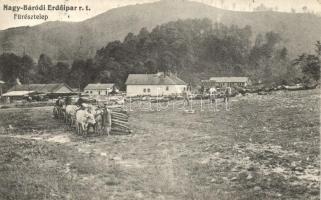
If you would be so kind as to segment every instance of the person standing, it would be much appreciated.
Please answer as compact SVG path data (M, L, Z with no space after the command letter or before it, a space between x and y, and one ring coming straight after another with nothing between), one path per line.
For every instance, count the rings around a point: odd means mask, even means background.
M65 103L66 107L67 105L71 105L72 103L71 97L70 96L66 96L65 99Z
M188 93L185 89L183 92L183 97L184 103L185 105L185 100L187 102L187 106L191 105L190 104Z
M224 97L224 99L226 111L229 111L230 109L230 97L232 93L231 91L231 87L226 87Z
M82 107L82 104L85 103L85 100L81 97L80 96L76 103L77 106Z
M213 103L214 103L214 112L218 111L217 106L217 98L216 100L217 96L217 91L215 87L209 89L210 97L210 102Z
M111 130L112 123L111 118L111 110L109 109L108 108L106 104L103 108L102 123L104 129L106 134L107 134L107 136L110 134Z

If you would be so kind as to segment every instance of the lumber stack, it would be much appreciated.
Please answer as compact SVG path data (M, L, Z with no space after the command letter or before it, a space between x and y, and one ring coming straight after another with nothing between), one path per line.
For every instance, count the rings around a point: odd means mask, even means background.
M111 114L112 130L115 131L127 132L131 132L131 130L129 126L129 122L128 120L129 116L127 112L121 109L121 108L116 107L114 108L110 108L111 110Z

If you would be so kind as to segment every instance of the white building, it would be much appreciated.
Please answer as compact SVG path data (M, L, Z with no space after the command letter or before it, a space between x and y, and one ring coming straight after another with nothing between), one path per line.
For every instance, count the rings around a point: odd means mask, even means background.
M112 83L104 84L98 83L96 84L88 84L84 89L84 93L91 95L95 95L106 96L111 92L112 92L114 88L114 84Z
M250 79L247 77L212 77L208 80L203 80L202 83L204 86L209 87L217 87L221 88L222 87L245 87L250 84L251 84Z
M155 74L130 74L127 79L126 84L126 88L127 96L158 96L177 95L182 94L187 88L187 84L176 76L172 74L168 75L166 75L163 73L159 73Z

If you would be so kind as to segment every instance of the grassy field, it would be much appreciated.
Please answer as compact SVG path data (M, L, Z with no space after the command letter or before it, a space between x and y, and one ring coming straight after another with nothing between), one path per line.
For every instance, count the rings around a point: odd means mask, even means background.
M138 111L130 112L130 123L133 129L133 134L114 133L110 136L93 136L86 138L80 137L62 123L52 118L52 107L13 109L0 109L0 199L157 199L189 199L194 200L223 199L319 199L320 153L319 133L320 121L320 98L317 90L292 92L281 91L264 96L253 95L233 98L230 111L225 111L223 105L219 104L220 111L216 112L206 107L200 112L199 104L194 106L195 114L187 114L180 110Z

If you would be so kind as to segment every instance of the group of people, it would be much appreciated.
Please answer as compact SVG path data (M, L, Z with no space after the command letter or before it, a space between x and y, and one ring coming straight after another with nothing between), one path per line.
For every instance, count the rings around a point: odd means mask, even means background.
M230 87L226 87L224 91L223 92L223 102L225 103L225 107L226 111L229 111L230 109L230 98L232 94L232 89ZM214 103L214 111L219 111L217 107L217 99L219 94L218 90L214 87L210 88L209 91L210 99L211 103Z
M65 98L59 96L56 101L55 103L55 107L58 109L62 109L63 111L64 107L65 107L69 105L72 105L72 101L71 97L68 96L64 97ZM88 108L88 104L87 104L86 100L80 97L75 104L79 109L77 110L86 110Z
M230 109L230 98L232 94L232 90L231 87L227 87L222 91L220 93L216 87L212 87L208 89L209 97L211 103L214 103L214 111L219 111L217 107L218 99L219 95L222 96L223 96L223 100L225 104L225 108L228 112ZM184 91L183 94L184 103L186 102L188 107L190 104L190 100L189 96L192 94L188 91Z

